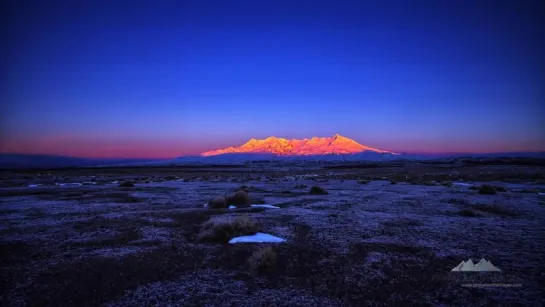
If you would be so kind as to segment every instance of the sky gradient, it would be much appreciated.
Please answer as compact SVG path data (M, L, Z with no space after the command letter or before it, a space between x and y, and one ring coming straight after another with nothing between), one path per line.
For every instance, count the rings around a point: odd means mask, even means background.
M545 151L545 63L544 28L540 16L540 1L291 1L276 0L246 1L10 1L2 3L9 17L3 30L7 42L2 59L3 102L0 111L0 152L41 153L88 157L164 158L196 154L209 150L242 144L251 138L282 137L287 138L324 137L338 133L372 147L398 152L425 153L533 151Z

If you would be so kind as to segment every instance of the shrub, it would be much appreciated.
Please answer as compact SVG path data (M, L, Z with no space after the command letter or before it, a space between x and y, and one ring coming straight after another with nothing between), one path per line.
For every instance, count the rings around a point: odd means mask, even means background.
M314 186L310 189L309 193L315 195L326 195L329 193L326 190L318 186Z
M481 194L486 194L491 195L496 194L496 191L494 187L492 186L487 185L483 185L479 188L478 193Z
M234 218L222 216L216 217L213 218L203 224L201 231L197 237L198 241L209 242L215 242L226 243L234 237L248 235L252 235L258 232L260 229L259 225L252 220L246 215Z
M390 182L392 185L397 184L397 182L393 180Z
M361 184L367 184L371 181L369 180L359 180L358 183Z
M247 260L247 264L250 269L258 273L262 273L267 272L273 270L276 264L277 256L275 250L271 246L267 246L259 249L254 252Z
M535 188L533 189L524 189L519 192L521 193L539 193L539 189Z
M227 205L233 205L239 208L245 207L249 207L251 205L251 201L249 197L248 193L242 190L240 190L231 195L230 195L226 197L227 203Z
M499 186L495 186L494 189L498 192L507 192L507 189L504 187Z
M459 215L469 217L475 217L480 216L477 213L470 209L463 209L459 211Z
M133 187L135 186L134 182L130 181L124 181L126 182L122 182L120 185L119 183L119 187Z
M218 197L211 199L208 203L208 208L217 209L226 208L229 206L225 197L221 196L222 197Z
M441 184L442 185L448 187L452 187L452 182L448 181L446 181Z
M299 184L301 185L297 185L293 188L298 189L303 189L308 187L308 186L304 184Z

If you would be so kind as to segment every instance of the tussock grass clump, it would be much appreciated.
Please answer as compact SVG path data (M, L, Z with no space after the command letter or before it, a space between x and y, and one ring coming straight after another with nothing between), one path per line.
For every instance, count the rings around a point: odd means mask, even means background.
M247 260L247 266L253 271L258 273L262 273L269 272L273 270L276 264L277 258L277 254L271 246L268 246L257 249Z
M540 191L539 189L535 188L533 189L526 189L520 190L520 193L539 193Z
M119 183L119 187L134 187L135 185L136 184L132 181L126 181L122 182L120 185Z
M493 186L487 185L481 185L483 186L479 187L478 192L479 194L483 194L490 195L496 194L496 190Z
M463 209L458 212L459 215L467 217L476 217L480 216L479 214L474 211L470 209Z
M248 193L243 190L239 190L232 195L230 195L226 197L227 203L229 205L233 205L237 207L237 208L248 207L251 205L251 201L249 197Z
M211 242L226 243L231 239L238 236L251 235L257 233L261 227L247 215L243 215L235 218L223 216L214 217L203 224L201 231L196 238L202 242Z
M325 195L329 194L325 189L318 186L314 186L310 188L309 194L318 195Z
M484 212L501 216L516 217L518 214L515 212L513 212L497 205L492 205L478 204L472 206L472 209Z
M211 199L208 203L208 208L214 209L218 209L227 208L228 206L227 201L225 197L221 196L222 197L218 197Z

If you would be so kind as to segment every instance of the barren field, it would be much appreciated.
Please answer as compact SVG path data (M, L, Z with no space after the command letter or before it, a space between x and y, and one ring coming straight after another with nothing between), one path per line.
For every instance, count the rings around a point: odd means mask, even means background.
M477 166L407 165L400 167L318 167L220 167L124 168L12 171L1 173L0 204L1 291L0 306L387 306L545 306L545 168L537 166ZM215 242L199 240L204 224L210 220L242 216L254 222L259 231L285 239L284 243L226 243L234 234L230 233ZM210 209L202 206L212 198L233 192L244 185L253 203L272 205L279 208ZM491 261L502 272L450 272L462 262L472 259L475 263L482 258ZM325 189L327 194L309 194L313 185ZM493 192L478 190L483 185L489 185ZM494 286L467 286L470 284L502 284Z

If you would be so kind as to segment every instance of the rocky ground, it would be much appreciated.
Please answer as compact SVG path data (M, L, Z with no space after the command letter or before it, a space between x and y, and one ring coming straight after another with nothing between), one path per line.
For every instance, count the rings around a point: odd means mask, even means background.
M545 195L545 171L542 167L492 166L455 167L407 165L403 167L272 168L170 168L98 169L3 172L0 192L1 306L384 306L543 306L545 293ZM287 239L283 244L206 242L198 240L203 224L212 218L248 216L263 232ZM235 191L245 185L253 204L273 204L280 208L209 209L202 207L210 198ZM455 267L469 258L476 262L485 257L502 272L450 272ZM308 193L313 185L323 187L328 194L316 195ZM484 184L491 185L494 194L481 194L477 188ZM482 284L499 284L494 287Z

